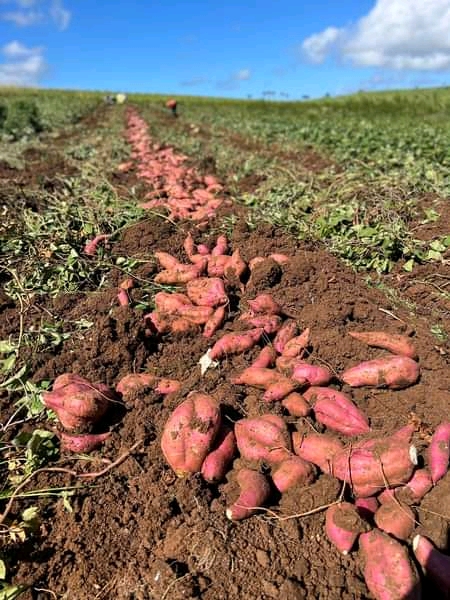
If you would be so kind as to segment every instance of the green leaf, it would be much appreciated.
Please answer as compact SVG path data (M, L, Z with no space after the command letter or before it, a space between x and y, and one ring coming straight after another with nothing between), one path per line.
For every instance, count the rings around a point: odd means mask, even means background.
M4 561L2 560L0 560L0 580L5 580L6 576L6 565Z
M15 344L11 344L9 341L5 340L0 340L0 353L8 353L13 352L17 349Z
M440 252L430 249L427 253L426 257L428 261L429 260L440 260L442 259L442 255Z
M19 382L20 380L26 372L27 370L27 365L24 365L21 369L7 380L4 382L0 384L0 388L4 388L8 389L8 388L11 384L15 382Z
M0 583L0 600L13 600L21 595L24 591L28 588L24 586L18 586L12 585L5 583Z
M403 266L403 270L410 272L413 270L414 264L415 263L414 259L409 259Z
M430 248L433 250L437 252L442 252L446 250L446 246L439 240L433 240L430 244Z

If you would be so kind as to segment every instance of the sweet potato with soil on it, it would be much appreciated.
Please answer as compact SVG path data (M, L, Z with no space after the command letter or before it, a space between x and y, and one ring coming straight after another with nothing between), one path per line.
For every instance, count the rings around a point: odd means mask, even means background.
M189 232L186 237L183 243L183 247L186 254L189 259L196 253L195 247L195 243L192 234Z
M245 313L239 317L239 321L243 321L252 327L257 328L263 328L266 334L270 335L274 333L278 332L282 325L282 319L277 315L262 315L254 316L249 313Z
M293 392L298 386L297 382L295 382L281 375L280 374L275 382L268 386L263 395L263 400L266 402L272 402L281 400Z
M209 338L213 336L215 332L219 329L225 320L226 314L226 306L221 306L216 308L205 324L203 332L203 337Z
M390 356L392 357L381 358L363 362L358 365L346 370L341 377L344 382L352 387L372 386L375 387L386 387L392 389L402 389L410 386L418 381L420 374L420 369L417 362L405 356Z
M286 345L291 339L295 337L298 332L298 327L296 321L289 319L285 321L279 329L274 339L273 344L276 351L281 355Z
M61 442L60 446L62 450L70 452L83 453L88 453L101 445L111 434L110 432L98 434L82 434L78 435L59 432L58 435Z
M166 314L175 315L180 314L180 311L187 306L192 307L193 305L189 298L185 294L179 293L158 292L155 296L154 299L156 310L161 313Z
M412 546L414 554L417 560L426 574L434 583L443 594L445 598L450 598L450 556L445 555L435 548L428 538L421 535L415 535Z
M304 352L308 346L310 338L310 328L306 328L300 335L294 337L287 342L282 352L282 356L288 358L293 358L297 357L301 358Z
M347 555L353 547L360 534L366 532L368 529L367 523L364 522L359 513L356 506L348 502L341 502L328 507L326 514L325 530L328 538L337 548L343 555Z
M354 502L357 508L358 512L364 520L372 521L374 515L378 509L379 503L376 497L372 496L367 498L356 498Z
M259 328L243 332L244 333L232 333L226 334L216 342L210 351L210 358L213 360L229 355L242 353L251 348L259 341L263 333L263 329Z
M433 435L429 446L427 450L427 458L432 480L434 484L441 479L446 473L448 469L450 453L450 422L442 422L436 429Z
M433 486L431 475L426 468L416 470L410 480L404 485L391 489L387 489L378 495L378 499L382 504L391 500L395 497L396 499L409 505L419 502Z
M291 488L300 485L306 485L310 483L314 480L314 468L312 464L297 456L292 456L279 464L272 474L272 481L280 493L284 493Z
M311 407L301 394L297 392L293 392L284 397L281 401L281 405L288 411L291 416L300 417L305 417L309 415L311 411Z
M402 540L407 540L412 533L415 525L415 515L409 506L392 498L391 500L382 504L376 512L374 517L375 523L380 530L382 530L396 538Z
M394 432L391 436L392 437L409 442L411 442L412 437L415 431L415 426L411 424L407 424Z
M257 265L266 260L264 257L257 256L257 257L252 258L249 262L249 268L251 272Z
M222 234L217 237L216 244L212 250L211 252L212 256L217 256L226 254L228 250L228 241L226 236Z
M171 319L167 317L167 316L156 310L144 315L143 319L148 325L152 333L156 332L161 334L168 333L171 329Z
M242 520L256 513L260 507L264 506L270 495L270 485L266 477L262 474L256 471L245 468L239 471L236 478L240 489L240 494L238 498L230 507L226 509L226 515L229 520Z
M101 242L106 242L106 244L108 239L109 239L110 235L106 234L99 234L85 244L84 249L84 253L87 255L91 256L95 255L98 247Z
M284 254L280 253L271 253L268 258L273 260L277 263L281 265L287 264L290 260L290 257Z
M221 425L221 416L219 406L213 397L199 392L192 392L171 414L163 430L161 441L162 451L167 462L179 477L184 477L190 474L200 472L203 462L213 447L214 442Z
M256 314L262 314L277 315L281 313L281 307L273 298L270 294L260 294L254 299L247 302L252 312Z
M187 295L194 304L205 307L215 307L226 304L228 303L228 299L222 279L214 277L200 277L202 278L195 279L187 283L186 290Z
M276 352L272 345L267 345L262 349L255 360L251 363L251 368L268 368L273 366L275 362L276 356Z
M153 254L157 260L162 268L165 269L171 270L175 268L181 264L177 258L170 254L162 251L158 251Z
M210 252L209 247L204 244L198 244L197 246L197 250L198 254L206 256L210 254Z
M191 306L187 305L178 310L178 315L180 316L196 325L201 325L206 323L210 319L213 314L214 310L212 307L204 306Z
M248 460L257 461L262 460L271 463L279 463L291 456L289 435L284 420L276 415L271 414L267 414L259 417L243 419L239 421L235 424L235 432L238 449L242 457Z
M202 464L201 473L204 479L211 483L216 483L223 480L236 453L237 449L235 434L231 428L223 424L219 431L211 451L207 456Z
M132 289L135 285L135 281L133 278L129 277L130 278L126 278L119 284L119 288L123 290L127 290Z
M229 279L234 279L232 278L240 279L245 272L247 268L246 264L241 257L239 249L238 249L233 252L230 258L230 260L225 270L225 276Z
M132 373L124 376L117 384L115 388L117 392L118 392L124 396L126 396L138 391L147 387L153 387L157 379L156 376L148 373Z
M249 367L236 377L232 379L232 383L239 385L248 385L267 390L262 399L269 402L272 401L280 400L295 390L298 384L273 369L253 367Z
M410 479L417 462L417 455L415 447L404 441L393 438L376 438L355 444L335 454L332 460L333 475L339 479L348 482L352 489L355 496L360 497L369 497L382 490L387 486L396 486L406 483Z
M412 359L417 359L417 352L410 338L406 336L398 334L392 334L381 331L375 331L371 332L349 332L349 335L358 340L370 346L385 349L392 353L408 357Z
M338 438L327 434L310 433L306 435L293 431L292 438L293 449L296 455L316 465L325 473L333 475L332 462L334 456L338 453L343 451L344 447Z
M164 270L157 274L154 279L155 283L168 284L180 284L187 283L199 277L206 268L207 260L206 258L198 263L188 265L180 264L173 268Z
M231 258L230 256L222 255L212 256L208 258L207 273L209 277L223 277L228 264Z
M160 394L165 395L178 392L181 388L181 383L177 380L166 378L158 378L155 388L154 388L156 392Z
M184 317L179 317L177 318L173 318L170 323L170 331L173 333L180 334L197 333L199 325Z
M304 383L306 381L313 386L322 386L326 385L332 381L333 375L329 369L325 367L301 362L297 362L294 367L292 373L292 378L300 383Z
M369 532L361 534L359 538L359 545L365 562L364 577L367 587L376 600L420 600L421 596L420 580L416 569L409 556L408 549L392 538L378 529L375 529Z
M330 388L312 386L306 390L303 394L304 399L312 406L316 420L327 427L345 435L359 435L370 432L370 429L367 418L355 405L349 397L343 393Z

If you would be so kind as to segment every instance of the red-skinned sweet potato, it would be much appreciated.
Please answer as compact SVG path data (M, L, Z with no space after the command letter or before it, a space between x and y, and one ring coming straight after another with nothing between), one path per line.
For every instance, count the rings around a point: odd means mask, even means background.
M238 318L250 326L256 328L263 328L266 334L270 335L277 332L282 325L282 319L277 315L261 315L253 316L249 313L241 315L242 316Z
M311 462L319 467L324 473L333 474L333 457L344 450L344 447L338 438L327 434L322 434L312 433L305 435L295 431L292 435L292 443L295 454L307 461Z
M407 504L413 504L419 502L433 486L433 484L429 470L424 468L415 471L411 479L404 485L391 489L387 489L378 495L378 500L382 503L388 502L394 497L398 500Z
M273 298L270 294L259 294L255 299L247 301L252 312L256 314L262 314L277 315L281 313L281 307Z
M162 452L168 463L179 477L184 477L190 474L200 472L203 462L213 447L214 442L221 425L221 418L219 406L213 397L199 392L193 392L173 411L163 430L161 441Z
M341 377L342 381L353 387L369 386L378 387L387 387L391 389L402 389L410 386L418 381L420 373L420 369L417 362L405 356L391 356L393 357L382 358L366 361L345 371Z
M157 379L156 376L148 373L132 373L125 376L118 382L115 389L118 392L124 396L126 396L146 387L153 387Z
M337 548L343 555L347 555L353 547L360 534L368 530L368 526L362 519L355 505L347 502L341 502L328 507L326 514L326 519L325 530L328 538Z
M291 339L295 337L298 332L298 328L297 324L295 320L290 319L290 320L285 321L279 329L274 339L273 344L276 351L280 354L282 354L286 345Z
M235 424L235 432L238 449L242 457L249 460L257 461L262 460L271 463L279 463L286 459L291 455L290 450L290 442L288 432L284 420L276 415L269 414L254 418L242 419Z
M359 544L365 562L364 573L365 583L376 600L421 600L421 588L418 573L408 554L408 550L397 541L377 529L360 535Z
M416 535L413 540L413 551L417 560L426 574L436 585L446 598L450 598L450 556L445 555L435 548L428 538L421 535Z
M450 453L450 422L444 422L437 427L433 435L428 449L427 450L427 457L433 483L435 483L441 479L446 473L448 469Z
M349 332L349 335L358 340L370 346L386 349L392 353L408 357L412 359L417 359L417 352L410 338L406 336L398 334L393 334L381 331L374 331L370 332Z
M239 470L237 477L237 481L240 487L240 494L238 498L226 511L227 518L231 520L242 520L256 513L260 507L264 506L270 495L270 486L268 480L262 473L246 468Z
M267 390L262 398L268 402L280 400L295 390L298 384L273 369L253 367L249 367L243 371L240 375L232 379L232 383L240 385L248 385Z
M227 255L219 255L215 256L208 257L207 275L211 277L223 277L226 269L230 261L231 257Z
M361 517L369 521L372 521L373 517L379 506L379 503L376 497L372 496L367 498L355 498L355 505Z
M280 463L272 473L272 481L280 493L284 493L291 488L300 485L304 486L310 483L314 480L314 468L312 464L297 456L291 456Z
M359 435L370 432L370 428L366 416L358 409L347 395L332 388L312 386L303 393L303 397L312 406L316 420L327 427L346 435Z
M247 268L246 264L241 257L239 249L236 249L233 253L227 266L225 270L225 275L229 280L234 278L240 279L245 272Z
M215 307L226 304L228 300L223 281L219 278L213 277L200 277L187 283L186 290L187 295L194 304L205 307Z
M305 380L312 386L324 386L331 382L333 378L331 371L326 367L301 362L297 362L294 367L292 373L292 378L302 384Z
M218 306L205 324L203 332L203 337L209 338L213 336L215 332L219 329L225 320L226 314L226 306Z
M227 253L228 249L228 241L226 236L222 234L217 237L216 244L212 250L211 252L212 256L224 255Z
M250 349L258 342L262 335L264 330L262 328L258 328L240 333L232 333L226 334L215 343L210 352L210 358L213 360L232 354L238 354Z
M276 352L272 345L267 345L262 349L255 360L251 363L251 368L268 368L273 366L275 362L276 356Z
M101 445L111 434L110 432L98 434L81 434L77 435L73 434L68 434L60 431L58 434L61 442L61 449L65 451L80 453L88 453Z
M201 472L204 479L211 483L216 483L223 480L235 455L237 450L235 434L231 428L226 425L222 425L218 433L212 449L205 459L202 465Z
M374 518L377 527L382 530L400 540L407 540L412 533L415 525L415 515L409 506L393 498L382 504L375 513Z
M167 252L158 251L153 254L163 269L171 270L179 266L180 264L179 260L175 257Z
M287 342L283 349L282 356L288 358L293 358L297 357L301 358L305 350L308 346L310 338L310 329L306 328L300 335L294 337Z
M301 394L297 392L292 392L285 397L281 401L281 405L288 411L291 416L300 417L305 417L309 415L311 411L311 407Z

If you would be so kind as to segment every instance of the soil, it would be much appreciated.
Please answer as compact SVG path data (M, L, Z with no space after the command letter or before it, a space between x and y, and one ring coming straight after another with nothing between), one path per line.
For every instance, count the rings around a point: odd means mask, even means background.
M235 524L226 519L225 508L238 497L234 471L219 485L208 484L198 475L179 480L164 460L160 447L161 432L170 414L190 390L199 390L213 395L230 421L267 412L259 391L230 383L231 377L250 364L258 349L227 359L201 377L198 361L212 343L199 335L148 337L139 309L117 306L115 286L121 274L112 272L110 289L43 300L26 314L26 325L39 320L43 307L64 320L83 318L96 324L81 337L70 338L57 353L47 353L30 359L29 367L36 382L70 372L113 386L127 373L146 371L182 381L180 392L163 397L148 389L112 407L103 426L113 433L101 449L93 452L88 463L64 454L58 466L85 472L104 468L103 459L115 460L140 441L140 446L104 476L90 481L59 473L42 473L34 477L33 489L76 484L78 488L67 509L61 500L44 499L38 502L44 517L39 534L24 544L4 545L3 552L10 558L14 582L33 586L23 596L24 600L44 600L52 596L69 600L317 600L359 600L372 598L364 582L362 557L358 550L342 557L325 536L323 507L339 498L341 486L337 480L323 473L308 487L296 487L281 496L273 491L267 511ZM347 335L350 330L383 330L413 336L419 353L421 376L417 385L397 391L340 386L369 417L373 436L384 436L409 423L415 424L414 442L422 458L432 431L450 412L449 346L436 343L426 318L411 318L321 247L298 242L281 230L267 225L251 231L239 216L231 237L232 248L240 248L244 260L277 252L293 257L283 267L268 258L255 269L242 292L237 282L229 285L230 305L226 323L213 339L240 327L237 316L257 293L270 292L288 314L312 332L310 360L327 366L336 374L361 361L384 355L382 351L366 346ZM157 249L169 252L184 260L182 245L187 231L192 229L197 243L209 241L220 224L220 217L203 233L188 224L174 225L168 221L152 217L124 231L115 248L118 254L145 258ZM443 551L449 552L450 473L416 506L417 530L425 534ZM18 308L1 296L0 340L18 330ZM291 430L318 427L312 419L288 419ZM423 578L424 598L442 598L430 582ZM116 175L110 179L123 191L133 175ZM156 271L152 261L140 267L139 276L148 279ZM138 301L141 293L139 287L130 291L132 301ZM270 412L283 415L280 405L269 405ZM418 306L426 306L430 298L418 298ZM27 502L17 502L13 510L23 509ZM242 465L241 459L235 459L234 469Z

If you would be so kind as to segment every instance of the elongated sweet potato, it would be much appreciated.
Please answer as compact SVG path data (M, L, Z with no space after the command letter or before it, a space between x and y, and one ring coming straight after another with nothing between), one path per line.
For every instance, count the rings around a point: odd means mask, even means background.
M273 260L277 263L281 265L286 264L290 261L290 257L287 255L280 253L271 253L268 258L272 259Z
M295 320L290 319L285 321L278 331L274 339L273 344L276 351L280 354L282 354L286 345L291 339L295 337L298 332L298 328L297 324Z
M179 265L174 268L161 271L155 276L154 280L156 283L167 284L181 284L186 283L200 276L206 265L206 258L204 261L189 265Z
M250 367L243 371L240 375L232 379L233 384L245 385L249 385L267 390L262 398L268 402L280 400L295 390L298 384L273 369Z
M120 306L128 306L130 302L129 297L127 291L123 289L119 289L118 293L117 294L117 298Z
M387 387L391 389L402 389L410 386L418 381L420 373L420 369L417 362L405 356L391 356L393 357L382 358L364 362L347 370L342 374L341 379L346 383L352 387L370 386L379 387Z
M417 463L416 449L407 442L393 438L376 438L358 443L335 454L332 460L333 473L335 477L350 484L355 495L359 497L368 497L384 489L386 485L397 486L406 483L411 477L414 468Z
M85 244L84 249L84 253L90 256L96 255L97 248L101 242L107 243L107 241L111 236L107 234L99 234Z
M204 244L198 244L197 247L197 252L202 255L206 256L210 254L210 249Z
M251 368L268 368L273 366L275 362L276 356L276 352L272 345L267 345L262 349L256 359L251 363Z
M111 434L110 432L98 434L81 434L77 435L73 434L68 434L63 432L59 432L58 435L60 437L61 445L61 449L69 452L88 453L101 445Z
M186 291L187 295L193 303L199 306L210 307L216 307L227 303L228 299L222 279L215 277L200 277L187 283Z
M221 326L225 320L226 312L226 306L220 306L215 309L213 313L209 318L205 325L203 332L203 336L207 338L212 337L214 334Z
M178 311L187 306L194 306L186 294L179 293L175 293L159 292L154 297L155 306L157 311L164 314L182 314Z
M281 401L281 405L288 411L290 415L297 417L305 417L309 415L311 411L311 407L301 394L297 392L293 392L284 397Z
M262 328L258 328L240 333L232 333L226 334L215 343L210 352L210 358L214 360L221 358L227 355L238 354L250 349L258 342L262 335L264 330Z
M306 485L310 483L314 480L314 468L312 464L297 456L291 456L280 463L272 473L272 481L281 494L293 487L300 485Z
M361 534L359 538L359 545L365 562L364 573L365 583L376 600L420 600L421 596L420 580L417 571L408 554L408 550L397 541L377 529Z
M409 505L419 502L434 485L429 470L424 468L416 470L410 480L404 485L391 489L387 489L377 496L382 504L391 500L395 496L396 499Z
M331 388L313 386L303 392L303 396L308 403L312 406L316 420L328 427L345 435L359 435L364 433L368 433L370 429L367 418L355 405L347 395Z
M155 258L157 259L160 265L164 269L171 270L179 266L180 264L179 260L176 257L166 252L159 251L154 253Z
M448 468L450 455L450 422L444 422L437 427L433 435L428 449L427 450L427 457L433 483L435 483L441 479L446 473Z
M344 446L337 437L326 434L311 433L307 435L300 434L299 432L292 433L292 443L295 454L307 461L311 462L319 467L324 473L333 474L333 457L344 450Z
M243 315L239 318L250 326L256 328L263 328L265 333L269 335L278 332L282 325L282 319L277 315L261 315L253 316L248 313Z
M224 255L227 253L228 249L228 241L226 236L222 234L217 237L216 244L212 250L211 252L212 256Z
M281 313L281 307L273 298L270 294L260 294L254 299L248 301L251 311L256 314L262 314L277 315Z
M240 494L238 498L226 511L227 518L231 520L242 520L256 513L267 501L270 495L270 486L268 480L263 474L253 470L245 468L239 471L237 475L237 481L240 487Z
M154 386L157 379L156 376L148 373L134 373L125 375L117 384L115 390L124 396L129 395L141 389Z
M415 515L408 505L400 502L393 498L387 502L383 503L376 512L374 518L376 524L378 528L401 540L406 540L412 534L415 524Z
M386 349L394 354L406 356L412 359L417 359L417 352L410 338L404 335L387 333L382 331L373 331L371 332L349 332L349 335L360 341L370 346Z
M185 319L197 325L206 324L212 316L214 311L212 307L206 306L185 306L179 310L179 315Z
M214 442L221 425L221 418L219 406L213 397L199 392L194 392L189 395L172 413L163 430L161 441L162 452L168 463L179 477L184 477L190 474L200 472L203 462L213 447Z
M287 342L283 349L282 356L288 358L293 358L297 357L301 358L305 350L308 346L310 338L310 329L306 328L300 335L294 337Z
M416 535L413 540L413 551L417 560L426 574L430 577L446 598L450 598L450 556L445 555L435 548L428 538L421 535Z
M247 265L246 264L241 257L239 249L236 249L233 253L227 266L225 270L225 276L229 279L234 277L240 279L247 269Z
M207 455L202 465L201 472L204 479L211 483L216 483L223 480L234 457L237 450L235 434L231 428L226 425L222 425L218 433L211 452Z
M369 529L367 525L361 517L355 505L347 502L341 502L328 507L326 514L326 519L325 530L328 538L337 548L342 554L347 555L353 547L359 535Z
M267 414L251 419L242 419L235 424L235 432L238 449L242 457L249 460L257 461L262 460L271 463L279 463L291 456L289 435L284 420L276 415L271 414Z
M333 378L331 371L326 367L300 362L297 362L293 368L292 377L294 379L300 383L307 381L311 386L324 386L331 382Z

